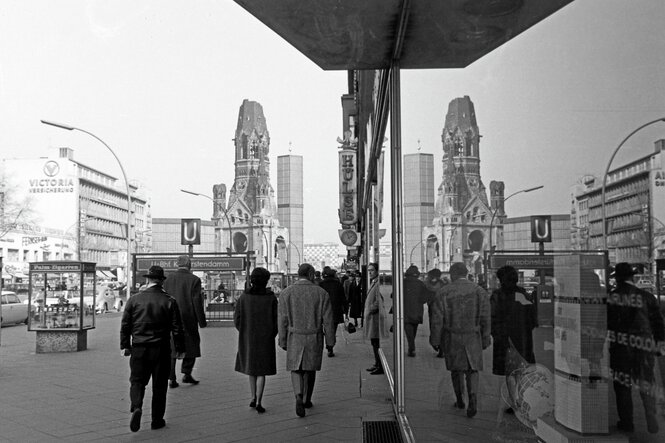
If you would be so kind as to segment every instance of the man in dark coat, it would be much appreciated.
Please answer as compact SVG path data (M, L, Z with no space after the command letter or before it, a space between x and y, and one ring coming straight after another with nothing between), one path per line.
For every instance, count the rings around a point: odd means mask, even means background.
M323 270L323 281L318 285L328 292L331 304L333 316L333 330L335 334L339 323L344 323L344 316L348 308L348 304L342 283L337 279L335 270L327 266ZM329 357L334 357L333 346L326 346Z
M181 365L182 383L199 384L198 380L194 379L191 374L197 357L201 357L199 327L203 328L207 326L205 315L200 279L191 273L191 260L189 256L183 255L178 257L177 262L178 270L174 273L170 274L164 283L164 288L168 294L176 299L180 311L184 329L186 353ZM169 387L174 388L180 386L176 380L176 357L172 355L170 382Z
M131 411L130 428L133 433L140 429L140 425L145 388L152 376L152 429L159 429L165 426L164 416L166 405L167 388L170 368L171 350L171 338L174 344L174 351L180 356L184 351L184 336L177 302L163 290L164 270L158 266L152 266L145 276L149 280L145 289L129 298L125 307L121 322L120 337L120 346L125 356L130 356L130 391Z
M491 344L490 331L491 326L489 298L485 290L467 279L468 272L465 264L461 262L451 264L450 270L451 283L443 287L437 294L436 299L432 305L432 333L429 341L435 349L442 347L447 369L451 372L452 383L456 396L455 407L461 409L465 407L463 396L465 380L468 397L467 417L471 418L477 414L477 395L479 384L479 373L483 368L482 350L487 348Z
M316 374L321 368L324 339L327 346L335 346L335 334L333 328L333 318L329 295L326 291L314 283L315 271L311 264L303 263L298 270L298 280L281 292L278 305L278 318L279 346L287 352L286 369L291 371L291 378L296 401L296 414L300 417L305 417L305 408L312 407L311 398Z
M424 305L428 300L430 294L424 284L419 278L420 273L416 265L412 265L406 271L403 285L404 295L404 329L408 346L408 357L415 357L415 338L417 333L418 325L423 323Z
M663 355L663 345L659 346L665 339L665 329L658 302L653 294L636 287L633 281L636 272L628 262L616 264L614 274L617 284L608 297L607 323L608 335L610 339L610 366L612 373L619 421L616 426L621 430L630 432L634 431L633 416L633 409L631 389L633 381L637 381L645 411L648 432L657 433L659 428L656 412L656 398L651 387L655 386L654 368L656 355Z

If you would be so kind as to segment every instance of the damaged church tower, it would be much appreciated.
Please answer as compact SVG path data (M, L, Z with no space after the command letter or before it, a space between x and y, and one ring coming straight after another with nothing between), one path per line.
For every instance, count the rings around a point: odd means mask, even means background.
M464 261L472 274L480 274L484 271L482 263L485 251L490 249L489 240L489 232L493 211L497 210L493 226L497 226L505 216L503 209L503 182L492 181L490 185L491 203L488 201L486 188L481 178L479 147L480 135L473 103L467 95L450 101L442 134L443 156L443 167L442 182L438 189L433 224L423 229L423 242L426 246L426 270L437 268L447 271L453 262Z
M231 251L236 252L254 251L256 255L256 266L264 267L272 272L287 271L287 260L288 230L280 225L277 215L277 207L274 190L270 182L270 160L269 156L270 138L261 103L245 99L240 108L234 141L235 149L235 179L229 193L228 204L225 213L233 233L226 235L232 240ZM224 204L226 195L215 195L215 199ZM217 192L225 194L225 187L217 186ZM221 220L221 226L225 225L225 220Z

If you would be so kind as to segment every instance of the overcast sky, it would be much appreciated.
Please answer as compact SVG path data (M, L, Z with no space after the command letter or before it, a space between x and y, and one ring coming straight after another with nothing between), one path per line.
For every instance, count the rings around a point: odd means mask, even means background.
M95 133L115 150L131 180L138 180L152 192L152 217L211 217L210 201L179 192L183 188L210 195L214 183L233 184L234 136L239 108L244 98L262 103L271 139L271 180L276 190L276 156L291 153L305 157L305 242L337 241L337 137L342 135L340 96L347 91L346 72L325 72L231 0L147 1L1 0L0 7L0 157L45 156L49 147L70 146L80 162L122 177L113 156L89 135L40 125L40 118L67 123ZM449 101L467 94L474 103L480 132L481 175L487 187L491 180L504 180L507 194L532 186L545 185L543 190L513 197L506 207L509 216L570 212L570 187L582 174L601 174L614 147L637 126L665 115L665 1L578 0L463 70L402 71L403 153L421 151L435 154L435 185L441 184L441 134ZM641 131L625 145L616 164L650 153L654 140L665 137L665 122Z

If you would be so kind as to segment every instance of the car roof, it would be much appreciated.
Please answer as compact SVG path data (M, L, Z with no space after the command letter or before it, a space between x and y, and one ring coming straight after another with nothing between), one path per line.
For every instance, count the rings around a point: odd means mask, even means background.
M2 290L1 295L5 295L14 294L14 295L17 294L13 291L8 291Z

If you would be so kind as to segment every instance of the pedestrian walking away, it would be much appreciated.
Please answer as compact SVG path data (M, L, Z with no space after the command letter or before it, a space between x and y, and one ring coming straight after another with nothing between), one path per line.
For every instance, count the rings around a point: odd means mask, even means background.
M205 317L204 304L200 278L191 273L191 258L186 255L180 255L177 260L177 271L170 274L164 283L164 290L177 300L183 324L185 341L185 355L181 362L182 383L197 384L200 382L191 375L195 364L196 358L201 357L199 327L204 328L208 325ZM179 386L176 377L176 359L173 353L171 362L170 387L175 388Z
M275 339L278 333L277 324L277 315L278 303L275 294L267 286L270 279L270 273L266 268L258 267L252 271L250 278L250 287L237 300L234 313L234 324L239 333L238 342L238 348L235 365L235 370L249 376L250 389L252 398L249 406L256 409L259 414L265 412L262 401L265 386L266 376L276 374L276 362Z
M281 292L278 307L279 346L287 352L286 369L290 371L294 394L296 398L296 413L300 418L306 415L305 409L313 407L311 400L317 371L321 369L324 341L327 346L335 346L335 332L333 328L333 315L329 296L326 291L314 283L315 271L311 264L303 263L298 270L298 280Z
M120 331L120 345L123 355L130 357L130 430L136 433L140 428L145 390L148 382L152 379L151 429L160 429L166 425L164 418L171 357L171 340L174 344L174 351L177 357L184 355L184 333L176 300L168 295L161 286L165 278L163 269L158 266L152 266L144 277L148 280L145 289L129 298L123 312Z
M353 320L354 327L363 327L363 313L364 309L362 295L361 278L359 272L354 272L349 280L352 280L349 285L349 309L348 311L349 321ZM360 318L360 322L359 324L358 318Z
M344 318L348 308L348 304L344 293L344 289L342 284L336 276L336 271L326 265L323 270L323 281L318 285L328 292L330 299L333 315L333 327L335 335L339 324L344 324ZM333 346L327 346L328 357L335 357Z
M407 341L408 348L407 355L410 357L415 357L415 338L417 334L418 326L423 323L424 305L429 299L430 294L425 285L419 278L420 274L417 266L413 265L406 270L403 286L404 294L404 330Z
M457 262L450 266L451 283L440 289L432 306L432 332L430 336L430 343L437 350L442 347L447 368L450 372L456 399L454 406L460 409L465 409L464 395L465 380L468 397L468 407L466 413L469 419L477 414L479 375L479 371L483 369L483 360L482 351L491 345L490 330L491 324L489 300L486 291L476 284L467 279L468 272L465 263Z
M367 369L372 375L377 375L384 374L384 370L381 361L379 352L380 346L380 339L389 337L387 322L387 317L384 298L380 291L380 287L378 279L379 268L377 263L369 263L367 266L367 271L370 282L364 309L364 338L369 338L373 352L375 361L373 366Z

